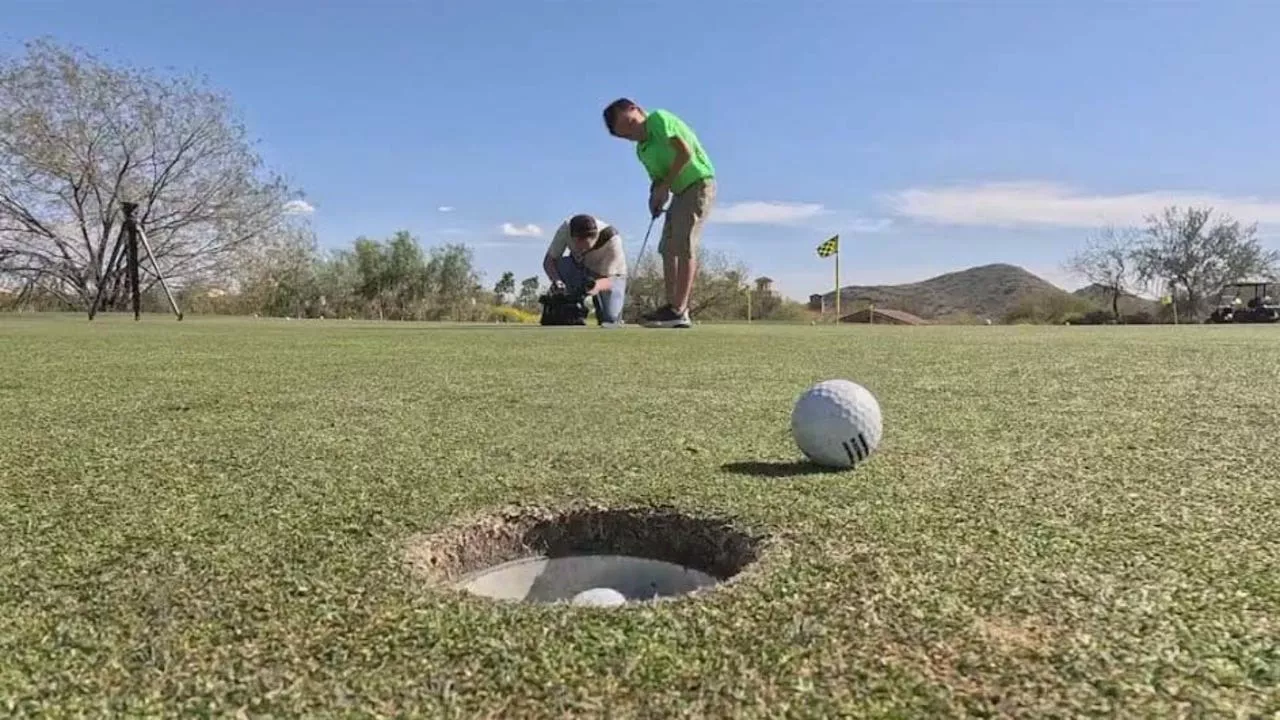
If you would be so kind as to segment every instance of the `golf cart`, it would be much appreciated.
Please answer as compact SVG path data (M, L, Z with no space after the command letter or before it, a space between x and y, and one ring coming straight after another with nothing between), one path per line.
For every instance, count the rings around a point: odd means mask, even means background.
M1270 281L1261 280L1231 283L1224 286L1219 293L1219 304L1206 320L1210 323L1271 323L1280 322L1280 307L1269 292L1270 287L1280 287L1280 283Z

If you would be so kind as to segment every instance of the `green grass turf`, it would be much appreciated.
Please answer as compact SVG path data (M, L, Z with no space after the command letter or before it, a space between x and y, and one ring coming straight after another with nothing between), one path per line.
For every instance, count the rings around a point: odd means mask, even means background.
M0 318L0 710L9 715L162 714L505 716L942 716L989 713L1035 716L1242 716L1280 711L1280 453L1277 449L1280 327L1076 328L702 327L689 331L442 327L407 324L148 318ZM699 600L612 611L506 605L426 591L402 566L400 543L464 515L507 504L556 505L576 500L614 504L657 503L721 515L784 538L786 549L745 579ZM797 474L788 424L792 401L809 383L827 377L852 377L877 393L886 416L886 439L874 460L851 474Z

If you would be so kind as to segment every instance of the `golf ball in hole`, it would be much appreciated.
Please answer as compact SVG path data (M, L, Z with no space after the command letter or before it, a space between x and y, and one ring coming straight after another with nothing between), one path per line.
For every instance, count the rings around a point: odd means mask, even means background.
M794 406L791 419L793 438L804 455L817 464L835 468L851 468L867 460L878 448L882 435L882 419L880 406L874 395L860 384L844 379L833 379L820 382L807 389L797 400Z
M572 598L572 604L582 606L590 606L605 607L626 604L626 597L612 588L603 587L589 589L579 593Z

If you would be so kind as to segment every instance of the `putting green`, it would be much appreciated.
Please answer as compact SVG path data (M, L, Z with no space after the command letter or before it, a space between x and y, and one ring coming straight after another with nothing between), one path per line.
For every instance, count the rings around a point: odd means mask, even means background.
M219 319L0 317L0 708L16 716L187 714L497 716L942 716L966 714L1175 716L1267 714L1280 707L1280 446L1276 445L1280 337L1272 327L978 328L702 326L686 332ZM614 507L664 506L723 518L776 544L741 578L688 599L608 609L502 602L438 591L405 566L404 543L467 517L511 506L562 507L579 501ZM787 431L792 401L810 382L829 377L853 378L878 395L886 432L878 455L853 473L816 473L802 463Z

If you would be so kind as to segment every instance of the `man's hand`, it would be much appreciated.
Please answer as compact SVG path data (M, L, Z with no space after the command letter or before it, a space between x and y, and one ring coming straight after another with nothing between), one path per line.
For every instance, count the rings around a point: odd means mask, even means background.
M606 276L587 281L586 287L586 295L593 296L611 290L613 286L611 277Z
M554 280L551 284L551 290L552 294L564 294L566 290L566 284L561 280Z
M649 207L652 217L656 218L662 211L667 202L670 192L670 188L664 183L657 183L651 189L649 201Z

